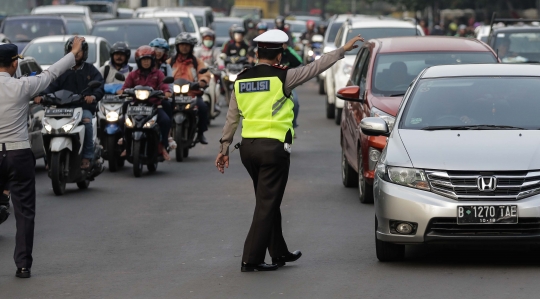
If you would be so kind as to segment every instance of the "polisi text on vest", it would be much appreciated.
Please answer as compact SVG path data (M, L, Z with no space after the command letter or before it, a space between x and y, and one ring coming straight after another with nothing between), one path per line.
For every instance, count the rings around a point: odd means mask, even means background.
M269 91L270 89L270 81L268 80L262 80L260 81L242 82L238 85L240 85L240 93L248 92L252 92Z

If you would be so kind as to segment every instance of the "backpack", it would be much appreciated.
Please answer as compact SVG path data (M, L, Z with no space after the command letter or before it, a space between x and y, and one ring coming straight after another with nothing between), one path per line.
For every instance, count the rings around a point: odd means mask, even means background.
M110 65L106 65L105 68L104 74L103 78L105 82L106 81L108 77L110 70ZM129 66L128 67L130 73L133 69L133 67Z

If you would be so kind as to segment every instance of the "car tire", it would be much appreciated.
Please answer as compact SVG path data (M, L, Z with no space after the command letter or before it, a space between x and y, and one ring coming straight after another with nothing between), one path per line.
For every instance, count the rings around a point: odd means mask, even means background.
M335 108L335 124L337 125L341 125L342 114L342 110L344 109L340 108Z
M359 144L358 149L358 184L359 196L359 200L362 204L366 204L373 203L373 185L368 183L363 175L364 172L363 167L364 163L363 162L363 156L361 147Z
M378 224L377 218L375 216L375 230L376 252L377 258L380 262L384 262L401 261L405 258L405 245L391 243L382 241L378 239L376 234L377 230Z
M358 175L354 169L355 168L351 167L345 156L345 152L342 146L342 159L341 163L342 173L342 181L344 186L348 188L356 187L358 183Z
M335 116L335 105L328 102L328 97L327 97L325 102L326 104L326 117L329 119L333 119Z
M319 93L320 95L324 95L325 93L325 88L324 84L325 86L324 80L319 79L319 84L318 82L319 88Z

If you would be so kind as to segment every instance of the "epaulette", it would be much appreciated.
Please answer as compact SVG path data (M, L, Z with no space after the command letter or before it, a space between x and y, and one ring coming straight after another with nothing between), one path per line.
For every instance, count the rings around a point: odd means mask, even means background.
M284 70L288 69L288 66L280 65L274 64L276 65L272 65L273 67Z

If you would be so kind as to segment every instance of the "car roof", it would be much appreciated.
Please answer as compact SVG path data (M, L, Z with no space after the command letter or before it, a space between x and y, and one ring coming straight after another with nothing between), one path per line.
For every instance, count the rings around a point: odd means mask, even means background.
M513 32L519 32L536 31L540 31L540 27L538 26L508 26L510 27L505 27L493 28L493 33Z
M51 36L39 37L31 41L32 44L40 43L59 42L65 42L70 38L74 36L72 35L55 35ZM81 36L84 37L87 43L95 43L100 39L104 39L104 38L96 36L85 35Z
M20 16L11 16L7 17L4 21L9 20L28 19L32 20L37 19L51 19L62 20L64 19L63 16L53 15L22 15Z
M233 17L216 17L218 18L214 18L214 22L239 22L239 24L243 24L244 20L245 19Z
M168 8L168 10L182 10L192 12L197 12L212 11L212 8L208 6L187 6L183 7L178 7Z
M110 24L122 25L127 24L135 24L133 23L141 24L139 23L146 24L156 24L160 22L158 19L148 18L134 18L130 19L111 19L101 20L97 22L94 26L97 26L105 24L105 25Z
M510 76L536 77L540 76L540 65L526 64L481 64L467 65L447 65L433 66L428 68L422 73L421 78L430 78L453 77L490 76L489 77L499 76L503 77Z
M485 44L476 39L470 38L449 37L443 36L409 36L405 37L382 38L371 40L380 44L380 53L411 52L440 51L453 51L476 52L491 52L490 48Z
M77 5L46 5L44 6L39 6L34 8L32 12L33 13L39 12L40 13L48 13L50 12L55 13L68 12L72 12L76 11L77 12L84 13L89 10L89 8L85 6Z
M352 23L351 27L354 28L416 28L416 25L411 23L407 21L397 20L384 19L364 17L366 18L359 18L361 19L356 18L352 19Z
M187 11L177 10L159 10L155 11L143 12L142 15L144 17L164 17L183 16L189 16L191 13Z
M297 24L304 25L308 22L307 21L301 20L285 20L285 23L288 24Z

